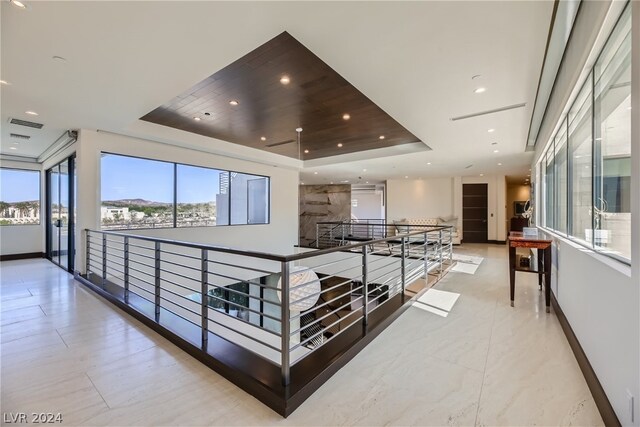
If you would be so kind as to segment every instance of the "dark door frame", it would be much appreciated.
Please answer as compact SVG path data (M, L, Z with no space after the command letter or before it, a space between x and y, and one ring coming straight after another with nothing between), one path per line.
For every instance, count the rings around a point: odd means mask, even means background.
M46 258L60 267L72 273L74 270L75 246L75 222L74 217L76 201L75 200L75 152L71 156L47 169L45 174L46 196L46 225L45 230L46 236L45 240L46 244ZM52 246L51 242L52 234L52 202L51 173L53 169L67 162L68 176L68 183L66 191L68 191L68 221L67 225L68 229L67 244L67 265L61 265L59 261L60 254L56 257L52 256ZM59 179L58 182L58 200L56 201L60 206L60 198L63 190ZM59 240L58 245L58 251L60 252L61 245Z

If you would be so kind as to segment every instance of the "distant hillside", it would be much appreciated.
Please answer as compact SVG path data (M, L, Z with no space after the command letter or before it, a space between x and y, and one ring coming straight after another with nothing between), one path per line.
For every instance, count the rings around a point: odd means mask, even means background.
M138 198L136 199L128 199L110 200L102 201L102 205L107 206L119 207L138 206L161 207L168 207L172 206L172 203L167 203L150 201L143 199Z

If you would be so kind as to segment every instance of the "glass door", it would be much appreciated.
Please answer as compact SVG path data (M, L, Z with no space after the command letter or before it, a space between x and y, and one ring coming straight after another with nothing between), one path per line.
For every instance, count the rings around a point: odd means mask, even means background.
M74 183L74 158L73 156L47 170L47 256L50 260L66 270L73 272L74 266L74 202L75 198Z

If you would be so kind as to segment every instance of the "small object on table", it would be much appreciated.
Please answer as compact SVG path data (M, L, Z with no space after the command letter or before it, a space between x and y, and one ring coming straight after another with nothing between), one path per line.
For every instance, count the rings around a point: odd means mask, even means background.
M508 239L509 243L510 292L511 306L514 307L515 283L515 273L518 271L538 274L539 278L539 286L542 287L542 280L544 275L546 313L550 312L551 273L551 250L552 240L542 238L538 236L532 236L519 232L510 232ZM516 247L532 249L537 249L538 267L536 271L530 266L526 268L516 263Z

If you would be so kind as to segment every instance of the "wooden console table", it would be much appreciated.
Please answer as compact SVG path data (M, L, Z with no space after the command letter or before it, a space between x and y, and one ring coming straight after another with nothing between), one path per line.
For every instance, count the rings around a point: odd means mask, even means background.
M515 277L516 271L532 273L538 274L540 289L542 286L542 277L544 274L546 313L550 312L551 273L551 250L552 240L538 237L528 236L524 236L522 232L510 232L508 239L509 245L510 283L510 292L511 306L514 307L515 281ZM532 249L537 249L537 270L530 266L526 268L516 265L516 247Z

